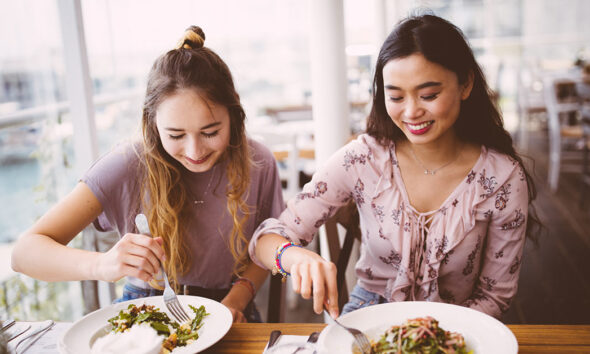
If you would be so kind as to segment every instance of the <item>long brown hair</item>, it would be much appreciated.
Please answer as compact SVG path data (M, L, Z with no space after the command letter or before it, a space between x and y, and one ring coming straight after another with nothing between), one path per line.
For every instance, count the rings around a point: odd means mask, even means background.
M464 83L473 74L473 87L470 95L466 100L462 101L459 116L453 127L459 139L496 150L509 156L520 164L525 174L528 186L529 205L536 197L536 188L532 178L526 169L520 156L516 153L511 136L504 128L502 116L493 98L482 70L478 64L470 47L463 35L461 30L448 21L434 15L426 14L407 18L399 22L386 39L380 50L377 60L373 84L372 107L367 120L367 133L375 138L382 144L386 145L390 142L406 139L405 135L393 122L386 112L383 79L383 68L391 60L407 57L415 53L421 53L427 60L438 64L455 73L460 83ZM537 235L532 231L541 225L531 204L527 225L526 236L535 240Z
M247 240L243 232L243 226L249 215L248 207L245 202L246 192L250 182L250 169L252 162L245 132L245 113L241 105L239 96L235 89L231 73L224 61L213 51L203 46L206 36L200 27L191 26L186 31L177 48L169 51L158 58L153 65L149 74L142 118L143 156L146 172L142 185L144 193L142 199L152 233L163 238L167 260L165 267L169 277L178 286L178 277L187 272L193 260L184 245L184 227L191 216L188 212L191 208L186 188L181 181L181 172L185 167L166 153L159 136L156 124L156 111L161 102L182 89L193 89L205 94L207 99L227 107L230 117L230 143L223 157L229 160L226 171L229 183L226 191L228 212L232 215L233 227L229 242L229 248L236 262L234 271L241 272L249 262L247 251Z

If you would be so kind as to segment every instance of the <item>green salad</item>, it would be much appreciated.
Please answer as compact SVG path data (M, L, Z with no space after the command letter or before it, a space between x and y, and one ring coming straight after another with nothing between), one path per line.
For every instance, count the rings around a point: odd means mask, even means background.
M393 326L384 333L377 342L372 342L372 349L375 354L387 354L391 353L408 354L414 353L429 354L455 353L458 354L473 354L473 351L467 351L463 336L458 333L446 331L439 327L438 321L432 317L417 318L408 320L399 326Z
M167 314L161 311L153 305L148 305L144 304L139 307L131 303L126 310L121 310L118 315L107 320L112 326L112 332L119 333L124 332L135 325L143 323L149 324L163 339L162 347L171 352L174 348L192 343L199 336L197 332L203 324L203 320L208 314L203 305L197 308L193 306L188 305L194 314L194 318L190 321L181 324L170 319Z

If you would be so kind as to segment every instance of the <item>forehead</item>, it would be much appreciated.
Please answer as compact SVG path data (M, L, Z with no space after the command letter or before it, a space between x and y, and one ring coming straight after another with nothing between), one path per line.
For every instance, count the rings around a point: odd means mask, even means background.
M222 105L218 104L207 98L205 94L196 90L188 89L181 89L162 100L156 111L156 118L158 121L175 122L193 122L199 124L205 124L214 121L222 120L227 114L227 109Z
M420 53L415 53L406 57L389 60L385 65L382 72L384 85L391 85L405 89L409 89L419 85L425 82L433 81L442 83L443 85L457 82L457 75L452 71L447 69L441 65L428 60Z

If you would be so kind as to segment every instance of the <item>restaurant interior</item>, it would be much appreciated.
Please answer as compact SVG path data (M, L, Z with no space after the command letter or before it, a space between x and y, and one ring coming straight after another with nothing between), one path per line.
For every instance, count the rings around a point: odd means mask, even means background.
M580 345L570 350L590 351L590 26L590 1L580 0L290 0L180 0L162 1L118 0L0 1L0 320L37 323L48 320L71 325L89 313L108 307L120 296L125 279L110 283L99 281L43 282L12 271L10 263L11 248L18 237L72 188L95 160L121 142L140 135L139 125L147 75L154 58L173 47L186 26L199 24L207 33L207 45L218 53L230 67L247 116L246 127L249 136L263 143L273 152L279 171L285 201L297 195L316 170L335 150L364 130L371 103L374 67L381 43L397 22L408 14L429 11L454 23L463 31L493 91L506 128L536 184L537 197L533 204L542 226L525 245L517 294L500 321L515 333L522 352L558 352L561 345ZM283 332L303 336L331 321L326 314L314 314L311 302L292 292L291 283L268 279L257 293L255 301L263 319L283 323ZM346 240L350 242L342 269L346 293L356 284L354 265L359 256L360 241L353 236L355 224L345 217L325 227L308 247L336 263ZM90 226L72 241L71 246L105 252L120 238L116 233L102 233ZM546 344L526 335L529 329L538 330L543 326L554 326ZM243 348L265 347L269 332L256 332L259 342ZM232 352L223 342L207 352ZM43 353L56 353L63 348L53 346Z

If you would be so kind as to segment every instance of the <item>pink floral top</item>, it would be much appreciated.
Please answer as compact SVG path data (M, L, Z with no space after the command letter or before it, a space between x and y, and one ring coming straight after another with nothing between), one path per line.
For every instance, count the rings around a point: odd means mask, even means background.
M306 244L313 238L320 226L342 206L352 199L356 204L359 212L362 235L361 256L355 267L359 285L367 290L380 294L390 301L420 300L446 302L467 306L497 317L507 310L516 291L524 243L528 205L527 183L521 166L508 156L482 147L481 155L466 178L449 196L439 209L421 214L410 205L397 161L394 143L385 148L369 135L363 135L334 154L297 196L288 202L288 206L278 219L268 219L256 230L250 245L250 255L257 264L262 266L253 253L257 238L266 233L277 233L295 242Z

